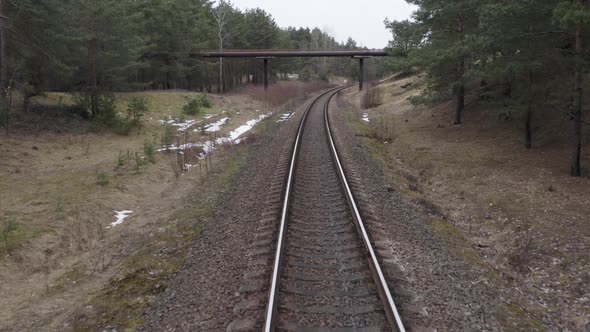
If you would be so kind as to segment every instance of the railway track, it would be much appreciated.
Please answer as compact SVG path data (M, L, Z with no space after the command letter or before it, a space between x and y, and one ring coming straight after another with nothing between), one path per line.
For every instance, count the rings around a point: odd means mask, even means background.
M281 217L273 266L264 330L269 331L401 331L405 330L385 280L347 180L331 134L328 112L330 100L346 87L328 91L316 98L306 111L301 122L293 150L282 205Z

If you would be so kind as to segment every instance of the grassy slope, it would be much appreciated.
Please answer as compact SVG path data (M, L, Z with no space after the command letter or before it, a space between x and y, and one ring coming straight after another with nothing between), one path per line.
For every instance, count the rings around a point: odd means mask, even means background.
M537 146L533 151L525 151L520 142L521 134L517 120L507 123L496 122L494 115L497 109L471 101L465 116L465 124L457 127L450 125L452 103L415 107L410 105L406 98L420 93L420 79L412 77L380 86L384 94L384 105L375 109L359 111L359 94L352 94L348 97L354 106L349 111L351 128L368 144L371 153L395 178L400 190L406 197L432 212L443 215L453 223L436 218L432 220L432 230L446 240L453 251L473 264L489 268L493 277L505 290L506 302L504 322L507 328L513 328L541 330L554 327L550 321L557 321L573 329L581 328L585 324L580 290L585 280L583 271L588 269L588 257L583 254L588 248L587 239L590 233L587 217L590 213L590 189L588 178L572 179L567 175L568 146L558 121L550 125L559 129L541 128L543 136L538 137ZM369 113L371 124L360 121L361 113ZM590 165L590 151L586 146L584 164ZM524 292L524 296L514 297L514 289ZM413 87L404 90L401 86L413 81ZM538 305L539 301L552 304L547 308ZM568 305L562 305L564 297L568 299ZM544 287L550 291L538 291Z
M145 98L151 108L143 128L129 136L119 136L104 130L94 131L84 122L74 118L27 114L0 143L0 154L4 156L0 171L3 175L0 184L0 216L3 225L9 221L17 227L8 234L8 247L0 242L0 290L3 295L0 329L15 323L46 324L58 323L73 312L56 307L61 303L70 307L72 302L84 300L89 292L94 293L93 312L81 313L75 321L83 328L106 322L98 313L106 314L110 321L122 326L133 326L133 322L125 321L145 305L142 301L127 303L133 293L138 299L156 292L161 281L183 264L181 256L154 257L150 254L159 248L174 245L179 252L200 231L200 225L211 213L212 198L240 167L247 146L232 150L232 155L218 154L213 161L213 173L207 172L207 168L193 170L176 181L166 154L156 154L156 163L143 165L138 168L130 161L121 167L116 167L118 155L144 155L144 142L162 135L160 120L168 117L201 120L204 124L217 119L203 120L203 114L194 117L182 115L182 107L199 93L177 91L116 94L118 111L124 114L127 101L133 97ZM224 135L247 120L257 117L259 104L238 96L226 97L209 96L214 105L203 113L231 115L233 119L218 135ZM104 230L114 220L112 210L135 209L134 215L118 230ZM68 104L72 98L64 94L52 93L36 102L47 105ZM108 288L96 292L111 277L115 278ZM210 139L193 132L191 139ZM160 271L155 278L152 271Z

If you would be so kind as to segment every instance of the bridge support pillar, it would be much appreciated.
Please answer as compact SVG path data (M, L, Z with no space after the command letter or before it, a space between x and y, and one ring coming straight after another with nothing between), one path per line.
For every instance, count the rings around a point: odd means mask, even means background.
M364 85L364 59L365 58L361 57L359 59L359 73L358 77L359 81L359 91L363 91Z
M268 58L265 58L264 61L264 89L267 90L269 85L269 63Z

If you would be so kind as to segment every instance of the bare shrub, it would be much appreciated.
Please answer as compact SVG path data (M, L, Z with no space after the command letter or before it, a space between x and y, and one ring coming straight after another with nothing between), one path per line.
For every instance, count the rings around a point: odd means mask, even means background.
M178 149L169 152L169 159L171 168L176 178L177 178L192 167L198 165L201 167L201 158L205 155L205 162L207 157L203 148L198 146L190 145L191 139L189 132L185 131L182 136L177 138L176 145ZM215 142L215 137L210 141Z
M530 271L529 265L532 258L533 253L535 245L534 238L534 232L530 229L528 229L518 236L515 241L515 245L511 252L508 255L508 262L513 269L517 271L522 273L526 273Z
M171 168L176 178L177 178L187 170L186 162L185 157L184 151L177 150L169 154Z
M362 96L361 105L363 109L369 109L377 107L383 104L383 94L381 89L375 86L371 86L366 89Z
M96 207L88 207L78 211L73 215L69 217L64 221L61 233L61 243L63 247L74 253L82 251L87 251L96 248L105 237L105 226L103 223L106 217L105 209L100 206Z
M384 116L374 119L371 129L371 137L376 139L382 141L392 142L395 138L395 120L393 115L384 115Z
M304 96L310 93L333 87L330 83L323 81L316 81L312 82L280 82L269 86L267 91L263 86L249 86L242 91L247 95L256 100L262 101L271 106L279 106L294 98Z

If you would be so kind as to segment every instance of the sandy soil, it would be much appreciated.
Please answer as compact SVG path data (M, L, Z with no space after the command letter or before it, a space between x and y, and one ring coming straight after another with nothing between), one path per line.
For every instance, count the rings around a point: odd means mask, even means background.
M524 150L518 120L499 122L497 109L470 97L463 126L451 126L452 102L429 106L412 106L406 98L420 93L421 78L412 77L382 85L385 104L375 109L360 110L358 93L350 94L347 99L356 106L350 111L355 134L372 147L372 157L386 160L382 167L397 178L399 189L412 200L442 214L447 220L445 224L455 225L481 259L471 263L491 269L494 283L500 291L497 313L504 329L535 330L565 330L576 331L588 329L590 320L588 283L590 279L589 251L590 247L590 181L587 176L590 168L590 150L586 143L583 162L587 177L573 178L569 176L569 146L563 134L569 127L568 121L548 111L539 114L549 125L538 125L534 150ZM412 82L412 88L401 87ZM363 116L371 122L362 121Z

